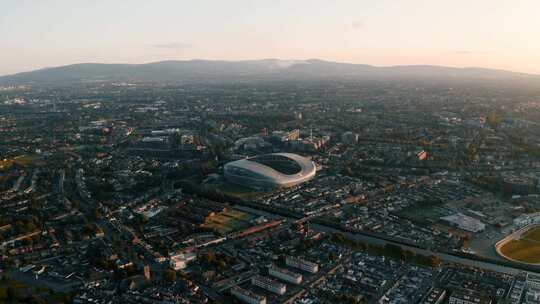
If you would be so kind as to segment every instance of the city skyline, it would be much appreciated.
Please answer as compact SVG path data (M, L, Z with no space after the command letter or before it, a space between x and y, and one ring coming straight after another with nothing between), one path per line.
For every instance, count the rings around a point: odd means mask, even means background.
M255 3L247 1L230 1L225 4L208 1L162 1L150 3L133 0L129 6L118 2L94 1L90 2L50 1L18 1L6 0L0 13L0 47L4 50L0 63L0 76L47 67L86 62L115 63L144 63L165 60L207 59L212 60L246 60L267 58L300 59L318 58L324 60L382 66L405 65L439 65L457 67L482 67L540 74L540 44L531 39L540 35L540 21L534 16L540 7L537 2L526 0L511 3L507 1L487 1L440 3L425 1L379 1L375 4L364 1L342 1L335 3L324 1L274 1L266 3Z

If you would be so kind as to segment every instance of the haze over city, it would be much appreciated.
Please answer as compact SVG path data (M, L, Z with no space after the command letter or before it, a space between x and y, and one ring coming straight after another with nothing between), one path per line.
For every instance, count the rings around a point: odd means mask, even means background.
M396 65L438 65L460 67L482 67L540 74L540 20L537 15L540 10L540 4L534 0L507 1L503 0L451 1L412 0L408 1L321 1L207 1L141 1L74 1L64 0L36 1L3 0L0 4L0 47L2 54L0 61L0 76L47 67L86 62L113 63L143 63L166 60L204 59L237 60L273 58L286 59L316 59L383 66Z
M540 35L539 0L377 0L259 0L177 0L0 0L0 304L455 304L540 304Z

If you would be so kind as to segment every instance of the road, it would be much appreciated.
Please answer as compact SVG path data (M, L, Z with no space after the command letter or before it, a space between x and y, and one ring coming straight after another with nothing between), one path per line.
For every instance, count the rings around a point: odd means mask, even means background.
M387 244L394 244L417 254L428 256L432 255L438 257L442 262L456 263L468 266L476 267L482 269L513 275L525 271L520 269L487 262L478 261L441 252L423 249L398 243L383 239L358 233L353 233L318 224L310 223L310 228L320 232L333 233L338 233L342 234L349 239L369 244L383 246ZM289 221L297 221L298 219L283 217L260 210L243 206L237 206L238 209L265 216L272 219L286 219ZM540 266L536 269L532 268L528 272L540 274Z
M8 272L9 276L15 280L26 284L30 286L40 287L44 286L54 291L64 293L70 292L83 284L78 280L73 278L70 283L62 282L56 282L51 279L40 276L37 281L33 272L24 273L18 270L13 270Z
M438 257L441 261L460 264L479 268L492 271L514 275L524 271L516 268L502 266L497 264L473 260L448 254L405 245L361 234L354 234L318 224L310 224L311 228L317 231L332 233L342 233L346 238L365 243L383 246L387 244L393 244L420 255L430 256L431 255Z

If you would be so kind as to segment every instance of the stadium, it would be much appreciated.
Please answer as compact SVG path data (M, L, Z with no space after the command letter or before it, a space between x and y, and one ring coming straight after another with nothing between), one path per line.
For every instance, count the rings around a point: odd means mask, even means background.
M252 188L265 189L285 188L294 186L309 180L315 176L316 172L315 164L310 160L296 154L288 153L273 153L235 161L227 163L224 167L224 176L229 182Z

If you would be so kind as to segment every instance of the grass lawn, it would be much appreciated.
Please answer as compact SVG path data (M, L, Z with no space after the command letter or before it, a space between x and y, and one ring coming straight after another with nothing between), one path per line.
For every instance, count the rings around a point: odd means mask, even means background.
M264 194L269 193L258 190L253 189L236 184L228 182L224 180L219 180L211 184L212 187L214 187L225 194L231 197L239 199L248 201L257 197Z
M19 165L24 167L31 166L41 166L45 164L45 162L37 155L20 155L22 156L18 156L13 159L13 162Z
M532 264L540 263L540 243L535 242L521 239L523 240L512 240L507 243L500 248L501 253L511 259L527 263L534 263Z
M522 239L526 239L534 241L540 242L540 227L535 227L525 232L524 233L521 237Z
M540 263L540 227L534 227L527 231L522 234L520 240L511 240L505 244L500 248L500 252L504 255L511 259L527 263L536 264Z
M406 208L398 212L398 216L420 223L428 224L432 224L437 222L440 217L449 215L448 211L442 207L435 205L422 205L413 205Z
M40 156L36 155L21 155L16 157L8 159L0 159L0 172L9 170L14 164L18 165L22 167L35 166L41 166L45 165L45 163L41 158Z
M255 217L249 214L235 210L230 210L225 212L221 213L209 218L204 225L206 227L214 230L220 233L220 234L224 234L237 231L251 227L250 221Z
M13 163L13 161L9 159L0 159L0 171L2 171L6 170L6 171L10 169Z

